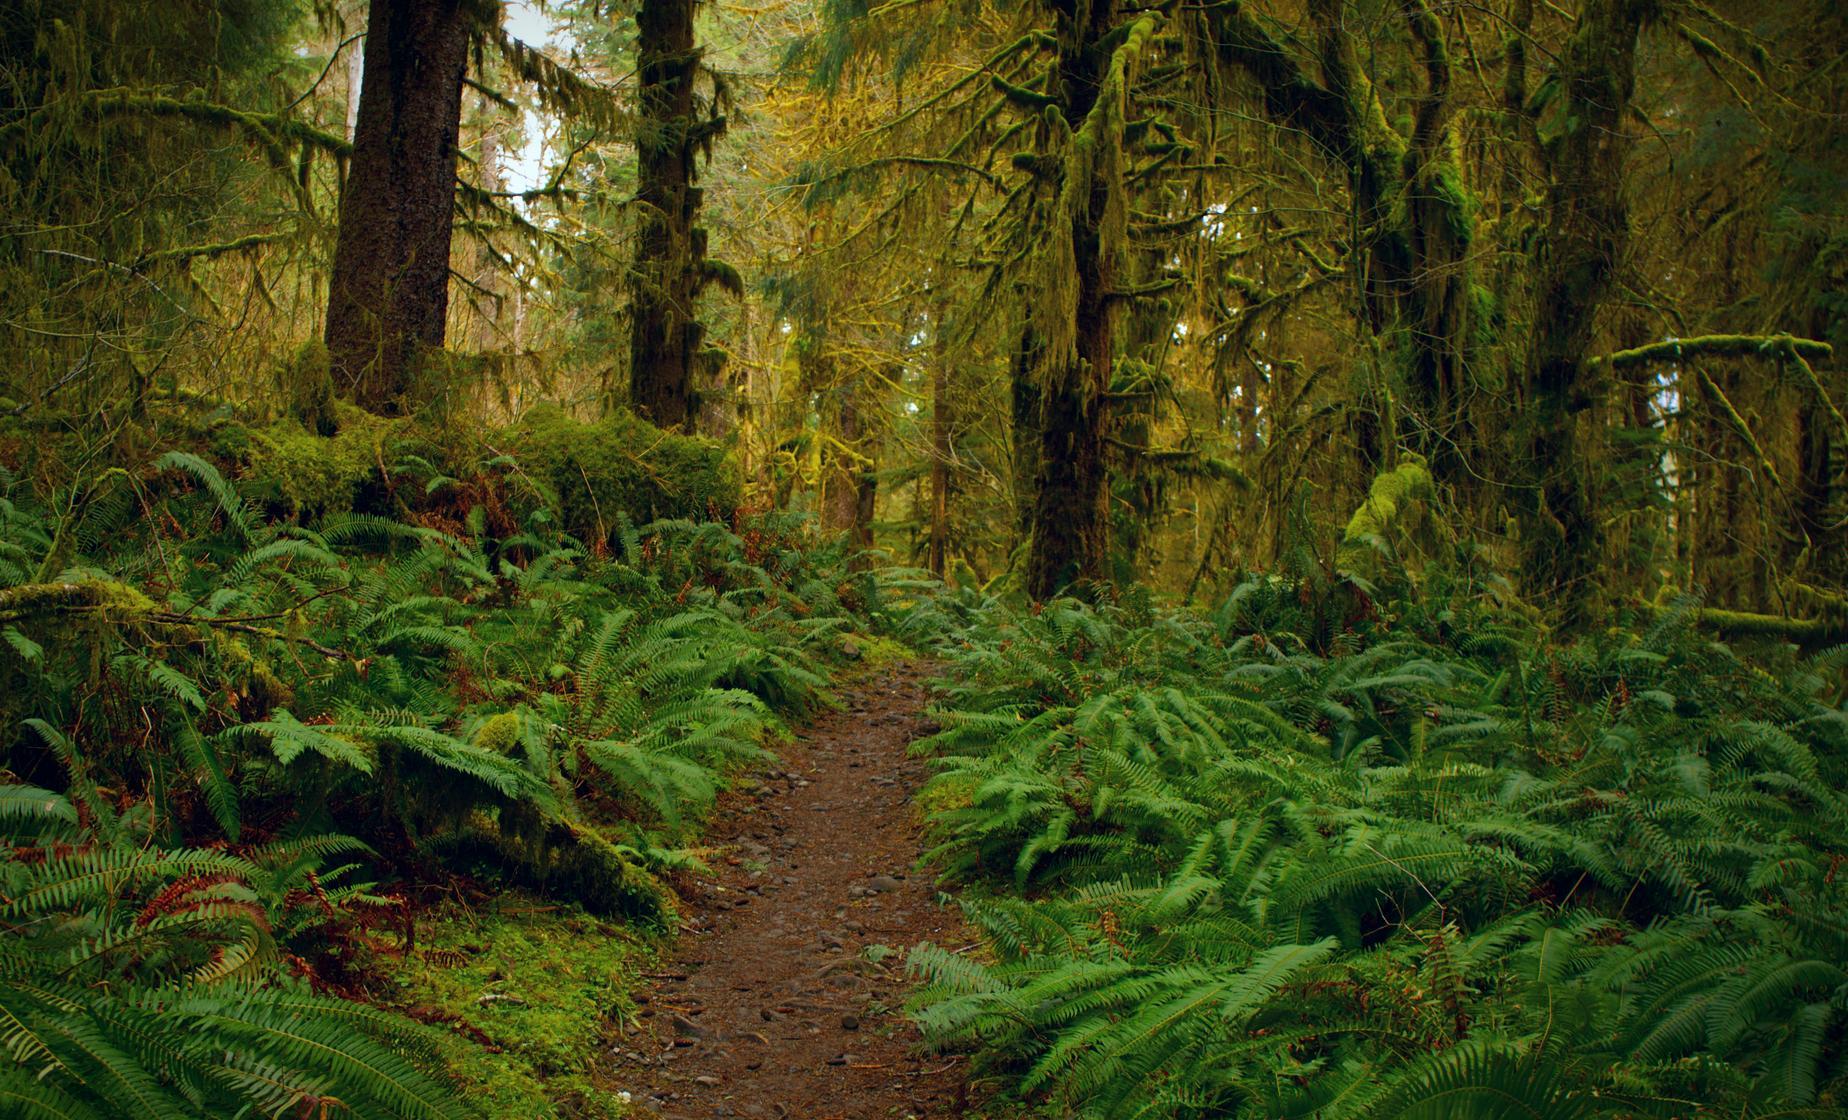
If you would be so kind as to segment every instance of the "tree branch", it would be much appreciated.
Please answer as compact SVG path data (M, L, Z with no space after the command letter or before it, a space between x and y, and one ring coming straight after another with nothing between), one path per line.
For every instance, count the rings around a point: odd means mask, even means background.
M1701 355L1730 357L1776 356L1780 354L1825 358L1832 356L1832 348L1828 343L1779 334L1775 335L1712 335L1664 341L1589 359L1586 364L1590 368L1606 363L1613 369L1623 369L1656 361L1674 361Z

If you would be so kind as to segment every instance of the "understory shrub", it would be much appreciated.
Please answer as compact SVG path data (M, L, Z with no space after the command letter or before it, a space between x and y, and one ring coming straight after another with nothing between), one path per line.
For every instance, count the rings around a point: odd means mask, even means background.
M1839 1115L1848 1068L1848 908L1839 867L1848 856L1842 649L1805 660L1780 652L1775 673L1694 632L1686 609L1649 628L1562 647L1476 606L1383 604L1331 637L1319 632L1328 615L1295 579L1254 576L1212 616L1156 610L1140 597L1096 608L1064 600L1024 614L990 603L958 607L971 622L954 632L938 733L918 744L937 770L925 792L936 866L969 888L967 908L991 949L985 960L923 945L911 961L926 981L915 1014L935 1045L975 1047L1018 1093L1082 1117L1494 1117Z
M787 719L829 704L827 666L843 636L881 611L882 586L848 570L839 548L804 549L804 528L778 515L732 517L721 487L700 492L699 516L638 523L618 505L594 541L572 536L542 483L512 501L504 483L529 469L513 459L450 474L397 438L397 424L344 423L331 441L298 428L248 432L248 461L271 473L239 483L206 456L171 450L139 470L113 468L49 491L0 471L0 825L17 822L0 897L3 1077L19 1101L72 1115L233 1115L242 1101L265 1115L312 1111L323 1093L366 1115L452 1115L416 1068L428 1059L410 1024L337 996L366 992L383 943L362 930L409 921L400 889L338 886L344 876L398 884L454 875L529 888L646 930L671 928L675 900L661 875L695 866L698 826L734 772L776 746ZM631 480L603 493L625 501L650 491Z

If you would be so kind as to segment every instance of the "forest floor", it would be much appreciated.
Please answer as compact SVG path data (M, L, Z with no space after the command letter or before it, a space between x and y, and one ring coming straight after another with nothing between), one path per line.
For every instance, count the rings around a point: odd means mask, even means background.
M941 904L929 875L917 871L922 835L912 798L926 767L906 754L909 742L927 732L925 668L902 662L871 671L843 685L841 709L819 718L779 752L779 761L724 800L707 838L725 853L718 878L700 876L683 896L682 939L640 995L636 1026L616 1049L611 1079L632 1086L638 1114L669 1120L887 1120L942 1120L966 1114L966 1062L957 1056L919 1053L917 1032L901 1012L909 988L903 957L920 940L959 950L974 943L955 909Z

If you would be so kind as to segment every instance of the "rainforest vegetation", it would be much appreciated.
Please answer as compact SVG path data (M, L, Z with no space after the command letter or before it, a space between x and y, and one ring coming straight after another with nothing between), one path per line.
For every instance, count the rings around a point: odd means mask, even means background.
M685 934L688 884L741 862L706 830L872 664L935 679L916 866L975 935L890 946L909 988L893 1037L963 1064L959 1116L1111 1118L1831 1117L1848 1110L1848 16L1826 0L9 0L0 25L0 1117L605 1117L657 1115L612 1059L641 1020L643 974Z

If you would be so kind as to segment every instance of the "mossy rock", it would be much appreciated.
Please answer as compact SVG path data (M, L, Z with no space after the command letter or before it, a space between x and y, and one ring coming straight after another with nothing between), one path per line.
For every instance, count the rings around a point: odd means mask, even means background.
M521 725L520 715L516 712L502 712L489 717L476 728L473 739L474 745L501 755L511 754L519 744Z
M287 419L249 432L248 479L253 496L280 503L296 514L321 514L352 509L360 487L376 474L386 446L405 422L378 417L349 405L335 404L339 427L337 434L323 437L305 428L297 419Z
M507 432L507 441L525 473L547 490L558 507L565 528L585 541L606 539L619 523L619 513L639 524L666 518L704 519L731 514L741 500L741 474L734 459L720 445L705 439L667 433L623 410L594 422L579 421L553 405L534 408Z

